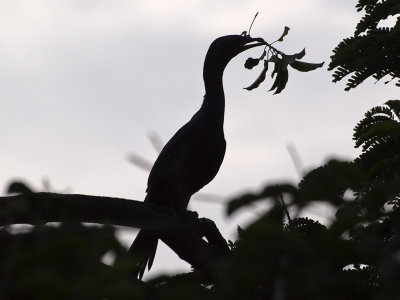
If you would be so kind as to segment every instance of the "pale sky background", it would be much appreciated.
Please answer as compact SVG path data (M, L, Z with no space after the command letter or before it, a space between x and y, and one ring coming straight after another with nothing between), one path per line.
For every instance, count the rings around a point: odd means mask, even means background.
M360 151L353 148L352 129L368 109L398 96L396 87L369 80L356 90L344 92L345 83L332 84L331 72L326 71L332 49L345 37L351 35L360 16L354 8L356 1L342 0L227 1L205 0L180 1L86 0L0 0L0 140L0 181L3 192L11 179L23 179L39 190L42 186L42 178L49 178L56 191L69 187L73 193L114 196L140 200L144 198L148 174L127 161L128 154L134 152L153 162L157 155L146 135L155 130L165 142L199 109L203 97L202 64L208 47L215 38L229 34L238 34L247 29L255 13L260 12L252 30L252 35L262 37L271 42L278 38L286 25L291 28L289 35L276 47L289 54L306 49L305 62L327 62L322 69L307 74L291 70L287 87L281 94L273 96L268 90L273 82L268 75L266 83L251 92L244 90L258 75L259 69L250 71L243 68L246 57L259 57L260 49L249 51L235 58L226 69L224 77L226 100L225 134L228 146L225 160L215 180L204 188L204 192L220 195L220 201L249 190L256 190L265 184L286 181L297 183L298 177L286 147L291 143L297 148L305 170L318 166L331 157L353 159ZM235 239L236 225L245 226L255 214L251 211L241 212L231 218L225 218L225 205L191 200L190 209L215 221L226 238ZM162 272L189 269L166 247L160 245L150 277ZM135 236L124 231L122 237L128 246ZM326 218L327 210L317 210L317 217Z

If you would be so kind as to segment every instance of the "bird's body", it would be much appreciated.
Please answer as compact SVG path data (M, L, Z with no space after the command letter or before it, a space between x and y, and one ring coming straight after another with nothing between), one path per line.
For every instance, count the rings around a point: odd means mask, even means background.
M146 202L178 210L186 209L191 196L212 180L216 176L224 158L226 146L223 129L225 102L222 80L223 71L230 59L246 49L257 46L262 44L245 45L251 42L260 40L245 36L234 35L219 38L212 43L207 53L203 71L206 93L201 107L191 119L184 126L180 128L164 147L153 166L148 179ZM147 263L149 270L154 258L158 239L153 233L141 230L131 247L130 252L136 254L139 258L134 274L141 279Z
M224 137L223 124L214 124L208 118L201 108L189 122L184 125L170 140L164 147L154 165L150 173L148 181L147 195L146 199L152 203L168 207L179 210L186 209L191 196L212 180L217 173L223 160L225 152L226 144Z

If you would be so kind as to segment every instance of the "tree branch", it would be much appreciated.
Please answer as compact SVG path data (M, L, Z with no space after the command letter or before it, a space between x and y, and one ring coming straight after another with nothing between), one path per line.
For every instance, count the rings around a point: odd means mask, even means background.
M197 213L185 211L178 211L138 201L118 198L72 194L40 193L29 193L6 197L0 197L0 225L21 224L44 224L48 222L79 222L105 224L139 228L153 231L182 259L186 261L208 277L212 274L212 268L213 264L227 257L229 253L229 247L212 220L198 219ZM202 239L207 238L208 242Z

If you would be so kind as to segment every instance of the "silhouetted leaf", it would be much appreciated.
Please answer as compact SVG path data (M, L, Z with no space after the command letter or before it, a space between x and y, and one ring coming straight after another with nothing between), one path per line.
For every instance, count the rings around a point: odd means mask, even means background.
M301 193L303 198L309 201L318 200L328 200L334 204L338 204L342 203L342 198L344 193L347 189L358 190L363 182L364 176L361 170L357 165L353 163L331 160L325 165L309 172L299 184L299 190Z
M282 34L278 40L276 41L282 42L284 37L289 33L290 28L286 26L285 25L284 30Z
M324 61L323 63L311 63L303 62L295 60L294 62L290 63L290 66L297 70L302 72L306 72L314 70L323 66L324 65Z
M249 57L246 61L244 65L246 69L251 69L256 66L258 65L260 60L258 59L253 58Z
M288 74L287 65L284 61L280 60L275 63L274 71L273 69L273 74L277 74L277 75L273 84L270 90L269 91L276 89L274 93L275 94L277 94L281 92L285 87L288 80Z
M274 93L275 94L279 94L286 86L288 79L288 72L287 67L286 69L282 69L277 75L276 81L278 82L277 88L276 89Z
M271 78L272 78L278 73L280 69L282 64L284 64L283 60L276 55L272 55L268 61L274 63L274 68L271 74Z
M400 123L397 122L393 120L389 120L385 121L382 121L371 125L369 129L365 134L364 137L367 138L383 136L392 135L399 135L400 133Z
M265 187L260 193L248 193L231 200L228 205L227 210L228 216L238 209L242 207L253 203L260 200L271 198L279 198L285 194L289 194L292 196L297 198L299 194L297 188L290 184L282 184L278 185L273 185Z
M229 203L227 207L227 215L230 215L238 209L255 201L260 199L259 195L257 194L248 193L236 198L232 199Z
M399 120L400 118L400 100L389 100L384 104L386 105L393 111Z
M248 90L252 90L256 88L264 81L266 77L266 73L268 70L268 61L264 60L264 67L262 71L258 77L255 82L248 87L244 88L244 89Z
M268 60L270 62L275 63L281 61L281 59L277 56L279 55L275 55L275 54L271 56Z
M291 55L282 54L282 60L287 64L291 64L297 60L303 58L305 55L305 50L304 48L301 52Z
M248 69L251 69L258 65L260 61L264 59L266 55L266 51L265 48L261 56L257 59L249 57L246 61L244 66Z
M302 51L293 55L295 58L296 59L298 60L303 58L305 56L306 52L305 51L305 47Z

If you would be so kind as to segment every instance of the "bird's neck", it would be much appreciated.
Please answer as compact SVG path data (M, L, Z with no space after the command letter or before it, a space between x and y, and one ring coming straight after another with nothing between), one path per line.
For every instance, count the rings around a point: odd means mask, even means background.
M214 67L207 67L207 64L204 65L203 75L205 87L205 94L201 110L205 112L209 116L222 125L224 120L225 100L224 92L223 87L223 68Z

